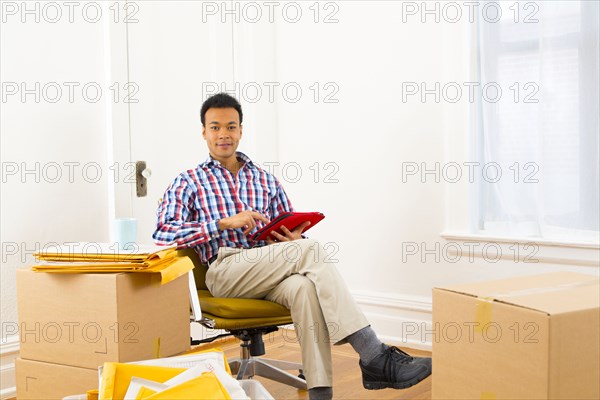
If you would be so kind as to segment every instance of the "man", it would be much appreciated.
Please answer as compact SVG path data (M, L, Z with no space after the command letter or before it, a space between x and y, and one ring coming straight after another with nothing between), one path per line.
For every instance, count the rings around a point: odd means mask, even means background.
M332 399L332 366L330 343L341 344L349 342L359 354L364 388L371 389L410 387L431 374L431 358L414 358L394 347L387 346L380 342L350 294L336 268L325 260L325 250L317 241L303 238L301 234L307 223L292 231L283 228L284 235L273 233L273 239L259 242L251 240L248 235L263 226L283 212L294 211L279 180L255 164L244 154L236 151L242 136L242 108L236 99L223 92L206 99L201 109L202 134L207 144L210 155L206 161L194 169L181 173L168 188L158 211L158 222L153 237L160 244L177 243L178 247L194 247L203 262L209 266L205 282L213 295L219 297L263 298L281 304L290 309L300 342L304 371L309 389L309 399Z

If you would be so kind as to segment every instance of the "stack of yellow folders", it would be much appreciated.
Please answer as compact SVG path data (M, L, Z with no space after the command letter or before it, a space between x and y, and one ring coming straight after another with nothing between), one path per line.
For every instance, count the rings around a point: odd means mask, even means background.
M186 256L181 256L174 246L168 247L161 246L128 244L126 248L120 248L115 244L78 242L61 245L50 246L35 254L38 262L32 267L33 271L55 273L106 273L127 272L160 273L161 277L161 283L167 283L192 270L194 266L192 260Z
M123 399L142 400L159 399L182 400L207 399L249 399L239 382L230 375L230 369L223 353L219 348L208 351L187 355L132 363L106 363L100 370L99 400L119 400Z

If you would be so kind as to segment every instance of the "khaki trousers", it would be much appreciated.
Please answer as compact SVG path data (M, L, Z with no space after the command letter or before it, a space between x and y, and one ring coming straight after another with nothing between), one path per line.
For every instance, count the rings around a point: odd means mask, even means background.
M332 364L330 343L344 343L343 339L355 332L369 325L367 319L358 307L333 263L328 260L328 254L320 243L312 239L302 239L289 242L277 243L263 247L247 249L235 248L220 248L216 260L210 265L206 278L207 287L215 297L253 298L266 299L280 304L290 309L292 318L301 347L304 372L309 388L325 386L332 387Z

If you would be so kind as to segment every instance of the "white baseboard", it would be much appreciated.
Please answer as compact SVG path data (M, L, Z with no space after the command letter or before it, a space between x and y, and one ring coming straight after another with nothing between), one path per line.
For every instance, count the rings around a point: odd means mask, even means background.
M16 398L16 386L15 388L14 386L9 388L0 390L0 398L4 400L7 399Z
M16 397L16 387L11 387L11 388L0 390L0 398L4 400L5 399L17 398Z
M13 335L2 339L0 342L0 380L1 384L0 391L0 398L2 400L16 397L16 383L15 360L19 355L19 335Z
M352 292L354 297L382 341L398 346L431 351L432 345L431 341L432 337L432 301L430 297L410 295L385 295L375 292Z

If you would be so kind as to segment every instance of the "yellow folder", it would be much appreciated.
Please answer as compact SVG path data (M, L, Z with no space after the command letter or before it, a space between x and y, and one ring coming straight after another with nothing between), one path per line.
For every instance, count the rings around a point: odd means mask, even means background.
M116 400L123 399L129 386L132 377L138 377L162 383L172 378L186 370L186 368L164 367L109 362L105 362L100 383L99 400Z
M147 248L154 250L126 249L123 250L106 243L100 244L79 244L71 246L59 246L42 250L33 254L38 260L53 261L67 261L71 262L84 261L116 261L141 262L168 258L176 255L177 250L174 248L145 247L141 247L141 249Z
M186 256L179 256L177 250L173 248L146 255L144 259L133 262L127 261L112 260L108 258L101 260L102 255L94 254L89 257L81 254L77 256L81 258L75 261L66 258L61 259L62 256L47 256L44 261L33 266L32 269L37 272L58 273L107 273L130 272L160 273L162 285L169 282L185 274L194 268L193 260ZM108 253L107 257L115 257Z

